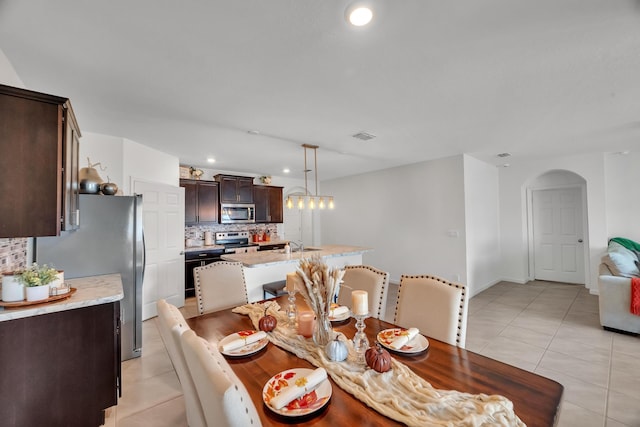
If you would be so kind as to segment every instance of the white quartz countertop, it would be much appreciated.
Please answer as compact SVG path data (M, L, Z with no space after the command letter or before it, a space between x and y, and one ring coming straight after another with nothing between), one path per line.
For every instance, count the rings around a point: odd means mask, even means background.
M237 254L227 254L220 256L223 260L235 262L242 262L245 267L260 267L278 264L297 263L302 258L310 258L314 256L318 256L324 258L346 256L357 254L361 254L374 250L371 248L342 245L325 245L306 248L306 252L296 252L289 254L283 253L283 250L261 251Z
M72 287L78 290L68 298L63 300L40 304L12 308L4 307L0 307L0 321L6 321L79 308L119 301L124 298L123 288L120 274L111 274L107 275L102 275L64 280Z

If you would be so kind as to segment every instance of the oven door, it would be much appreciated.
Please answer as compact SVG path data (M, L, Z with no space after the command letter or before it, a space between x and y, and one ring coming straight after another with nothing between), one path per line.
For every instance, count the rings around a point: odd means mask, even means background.
M221 204L220 215L220 224L245 223L255 223L255 204Z

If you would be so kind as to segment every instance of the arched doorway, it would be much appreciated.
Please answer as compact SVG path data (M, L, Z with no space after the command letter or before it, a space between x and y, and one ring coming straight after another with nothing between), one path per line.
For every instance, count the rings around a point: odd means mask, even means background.
M527 185L529 253L529 279L585 284L589 265L587 253L588 241L586 192L586 181L580 176L568 170L551 170L530 181Z

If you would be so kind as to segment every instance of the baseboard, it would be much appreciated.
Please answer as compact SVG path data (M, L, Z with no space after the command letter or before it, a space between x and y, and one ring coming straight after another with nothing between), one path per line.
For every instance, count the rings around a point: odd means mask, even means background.
M510 282L520 284L525 284L529 282L531 280L525 279L524 280L520 278L519 279L511 278L503 278L496 282L497 283L501 282L499 281L503 281Z

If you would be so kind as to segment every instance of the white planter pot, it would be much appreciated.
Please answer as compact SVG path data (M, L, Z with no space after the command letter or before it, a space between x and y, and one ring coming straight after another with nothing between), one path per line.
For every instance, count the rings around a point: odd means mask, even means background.
M18 278L11 273L5 273L2 278L2 301L7 302L23 301L25 298L25 289L23 284L19 282Z
M26 297L27 301L35 301L47 299L49 298L49 285L47 285L28 287L26 287Z

